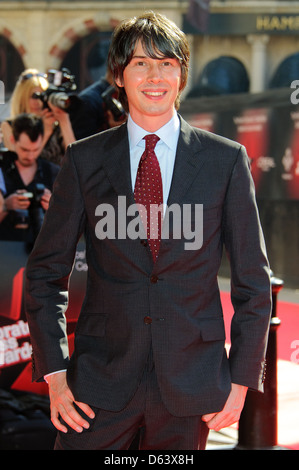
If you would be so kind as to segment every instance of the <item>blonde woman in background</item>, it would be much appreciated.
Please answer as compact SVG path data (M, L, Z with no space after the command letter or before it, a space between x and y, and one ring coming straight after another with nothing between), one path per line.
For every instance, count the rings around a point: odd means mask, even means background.
M22 113L33 113L43 118L44 130L43 148L40 156L60 165L66 149L67 145L76 140L74 134L68 113L50 104L51 109L43 108L43 102L39 99L33 98L34 93L45 91L48 87L47 75L40 72L36 69L26 69L20 76L17 82L11 98L11 113L10 118L3 122L1 125L4 146L10 150L14 151L14 146L11 137L12 133L10 121Z

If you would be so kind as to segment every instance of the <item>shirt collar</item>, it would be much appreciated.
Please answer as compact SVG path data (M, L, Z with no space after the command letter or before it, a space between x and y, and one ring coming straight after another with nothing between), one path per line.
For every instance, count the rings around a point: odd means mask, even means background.
M180 122L178 116L176 111L174 115L165 125L154 133L171 149L175 149L177 144L178 135L180 130ZM145 135L150 134L134 122L129 114L127 122L128 133L129 137L130 149L138 145Z

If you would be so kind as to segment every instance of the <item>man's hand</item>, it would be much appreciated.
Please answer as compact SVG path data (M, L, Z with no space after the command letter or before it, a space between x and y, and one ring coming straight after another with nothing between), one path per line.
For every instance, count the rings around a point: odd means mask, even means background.
M245 400L248 387L236 384L232 384L232 387L226 403L222 411L217 413L213 413L202 416L202 420L205 421L208 427L216 431L219 431L223 428L230 426L239 420L241 412L243 408Z
M45 188L44 192L41 198L40 203L43 209L46 211L48 210L50 198L52 193L51 192L48 188Z
M83 428L88 429L90 424L75 410L74 403L90 418L94 418L95 415L92 409L86 404L75 401L72 393L67 384L66 377L66 372L58 372L47 377L47 381L49 386L49 391L51 411L51 420L54 426L60 431L67 433L67 427L62 424L59 419L59 416L72 428L79 433L83 431Z
M17 191L9 196L5 199L5 203L6 209L10 211L13 210L27 210L30 205L30 200L26 195L25 197L26 191L27 190L17 190Z

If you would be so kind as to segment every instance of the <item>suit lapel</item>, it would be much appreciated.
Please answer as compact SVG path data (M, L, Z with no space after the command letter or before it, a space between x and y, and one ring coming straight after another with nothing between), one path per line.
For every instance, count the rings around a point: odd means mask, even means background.
M206 158L206 152L202 151L203 147L202 143L198 135L187 122L181 118L181 131L178 143L177 151L173 175L170 191L167 203L169 207L172 203L179 203L188 191L203 165Z
M107 154L107 158L105 158L103 165L107 174L108 179L118 195L122 195L127 197L128 204L133 204L134 200L131 181L131 173L130 164L129 145L127 127L125 123L115 131L111 140L109 148L105 148L104 150Z

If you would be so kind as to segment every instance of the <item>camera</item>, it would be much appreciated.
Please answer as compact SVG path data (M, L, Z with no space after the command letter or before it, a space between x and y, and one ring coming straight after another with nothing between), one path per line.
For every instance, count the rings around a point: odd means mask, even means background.
M101 95L102 98L108 110L110 110L112 114L115 121L121 121L125 118L126 114L119 100L116 99L114 95L115 95L116 91L114 87L113 86L109 86Z
M47 74L47 78L49 85L45 91L41 92L37 92L33 94L33 98L39 99L43 102L44 108L49 107L48 103L50 103L57 107L66 111L68 111L70 107L73 103L79 99L75 93L77 86L74 80L74 75L71 75L70 71L65 68L60 69L62 70L57 70L53 69L49 70Z
M32 199L28 210L17 210L12 212L13 222L14 227L18 229L28 229L30 225L32 230L34 238L35 239L39 232L41 228L43 222L44 216L44 211L40 203L43 194L45 189L45 185L41 183L35 183L34 187L31 192L26 192L20 191L20 195Z
M34 240L37 236L41 228L44 217L44 211L41 205L41 199L45 189L45 185L41 183L30 184L30 191L23 190L21 189L16 191L18 194L31 200L30 205L28 209L18 209L9 211L10 222L15 229L25 230L31 227ZM3 169L8 172L14 168L14 163L18 156L13 152L3 147L0 150L0 169Z
M42 226L44 218L44 211L41 205L40 201L45 189L45 185L41 183L35 183L35 185L32 192L33 196L31 200L31 203L28 210L29 214L29 218L31 227L32 227L34 238L37 236Z

